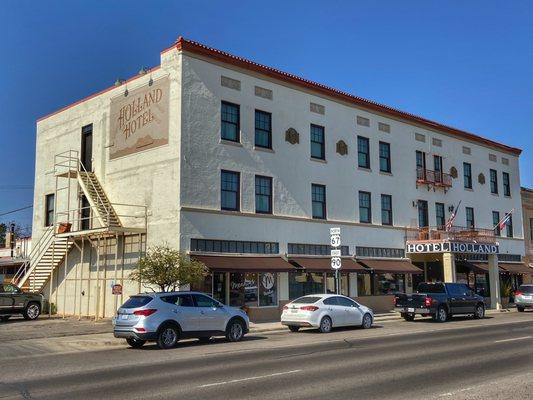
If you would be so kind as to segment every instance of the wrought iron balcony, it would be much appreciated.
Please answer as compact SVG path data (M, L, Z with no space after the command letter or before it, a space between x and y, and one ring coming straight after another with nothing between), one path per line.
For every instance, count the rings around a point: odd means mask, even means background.
M429 170L418 166L417 171L417 184L423 184L432 185L436 187L440 187L447 188L452 186L452 179L451 175L444 173L441 171L437 171Z
M447 231L444 226L427 226L429 227L413 228L408 229L406 233L406 241L409 242L446 241L473 243L496 243L496 237L494 230L474 227L465 227L453 226Z

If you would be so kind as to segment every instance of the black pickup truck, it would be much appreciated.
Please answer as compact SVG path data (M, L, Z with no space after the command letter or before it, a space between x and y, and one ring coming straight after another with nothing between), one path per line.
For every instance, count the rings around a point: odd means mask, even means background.
M26 293L13 284L7 283L6 284L0 283L0 321L3 322L7 321L12 315L21 314L26 320L34 320L40 315L43 304L43 296L37 293Z
M485 313L484 298L474 293L467 285L458 283L438 283L419 283L416 293L410 294L397 294L395 297L395 308L406 321L414 321L416 313L423 316L432 316L435 321L444 322L448 320L454 315L472 315L476 318L483 318Z

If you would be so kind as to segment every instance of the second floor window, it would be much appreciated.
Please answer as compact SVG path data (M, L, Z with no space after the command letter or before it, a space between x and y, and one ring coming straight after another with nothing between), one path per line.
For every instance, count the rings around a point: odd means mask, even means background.
M272 138L271 113L255 110L255 146L266 148L272 148Z
M326 188L324 185L312 184L312 217L315 219L326 219Z
M311 157L313 158L325 160L325 140L324 127L312 124L310 129L311 147Z
M470 229L474 229L475 225L474 214L474 209L470 207L467 207L465 208L466 212L466 227Z
M362 168L366 168L369 169L370 167L369 146L369 139L365 137L359 136L357 137L358 149L358 166Z
M54 223L54 211L55 195L53 194L49 194L45 196L45 226L48 227L53 225Z
M446 221L445 220L445 207L444 203L436 203L435 206L436 206L435 211L436 209L436 219L437 229L444 229Z
M240 174L237 172L221 170L221 209L226 210L234 211L238 211L240 206Z
M392 199L391 195L382 194L381 197L382 219L382 225L393 225Z
M359 191L359 222L364 223L372 223L371 206L371 193L362 191Z
M464 184L464 188L471 189L472 189L472 174L471 165L472 164L464 162L466 163L463 163L463 168Z
M503 191L505 196L511 196L511 192L510 183L509 173L503 172Z
M493 169L490 169L490 189L492 194L498 194L498 188L497 175L497 171Z
M391 171L391 163L390 144L385 142L379 142L379 147L380 167L380 171L383 172L390 173Z
M268 214L272 213L272 178L263 176L255 176L255 197L256 213L264 213Z
M241 141L240 140L240 109L239 105L223 101L221 105L221 139L237 142Z
M494 227L495 227L494 231L496 236L500 236L501 235L501 231L499 226L500 218L500 213L497 211L492 211L492 222Z
M514 235L513 229L513 225L512 214L511 216L510 214L509 219L506 225L506 236L512 238Z

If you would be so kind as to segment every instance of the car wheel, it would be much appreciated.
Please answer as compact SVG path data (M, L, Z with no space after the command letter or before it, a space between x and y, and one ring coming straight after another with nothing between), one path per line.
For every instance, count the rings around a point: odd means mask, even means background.
M241 341L244 335L244 328L243 324L240 320L236 319L231 321L230 322L226 330L226 340L230 342L236 342Z
M332 321L330 317L329 316L324 316L320 322L319 329L319 331L322 333L327 333L331 332L332 328Z
M12 316L0 316L0 321L3 322L7 322L10 318Z
M159 330L157 338L157 344L159 348L164 349L169 349L175 347L179 339L179 329L172 325L165 325Z
M405 314L404 317L405 321L410 321L408 322L414 321L415 317L415 314Z
M520 312L524 312L524 308L522 307L518 307L517 305L517 311Z
M133 348L141 348L146 342L147 341L139 339L133 338L127 338L126 340L129 346Z
M35 320L40 315L41 309L39 304L35 302L30 302L26 307L23 312L23 317L27 320Z
M367 313L368 314L364 314L361 327L364 329L368 329L371 328L372 324L372 319L371 315Z
M483 319L485 314L485 308L483 305L479 304L478 304L475 309L474 318L477 319Z
M448 319L448 313L445 307L439 307L436 314L435 319L438 322L443 323L447 321Z
M301 329L300 328L299 326L289 325L288 327L291 332L297 332Z
M197 339L201 342L199 343L208 343L210 341L211 337L200 337Z

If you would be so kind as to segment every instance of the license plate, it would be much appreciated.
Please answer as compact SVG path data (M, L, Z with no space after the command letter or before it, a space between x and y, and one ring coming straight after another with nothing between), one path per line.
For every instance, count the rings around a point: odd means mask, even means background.
M120 314L120 319L123 320L127 320L129 317L130 316L126 314L122 314L121 316Z
M408 308L407 311L410 312L414 312L415 311L414 308Z
M298 309L291 309L291 313L297 313L298 311Z

